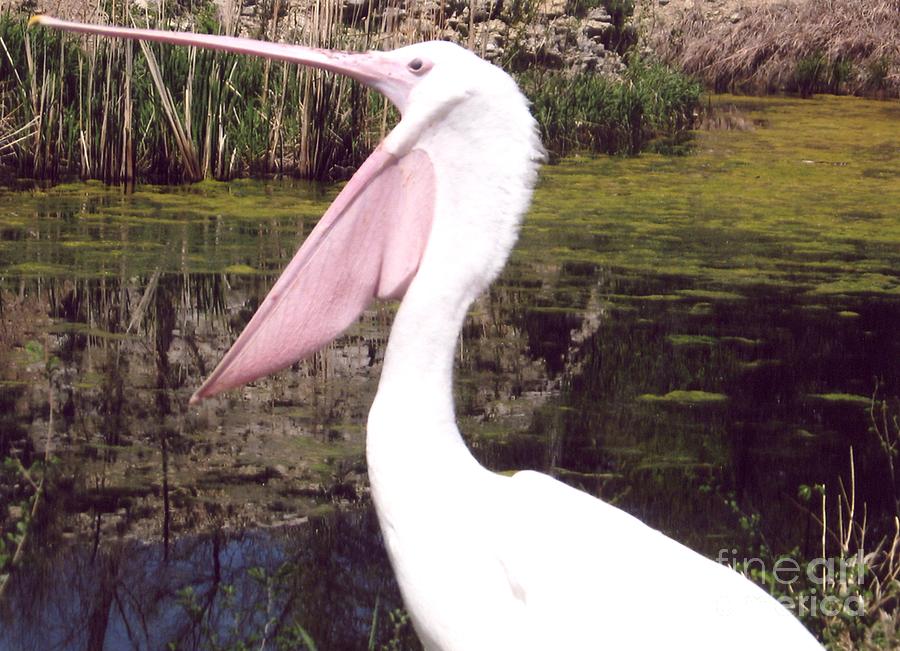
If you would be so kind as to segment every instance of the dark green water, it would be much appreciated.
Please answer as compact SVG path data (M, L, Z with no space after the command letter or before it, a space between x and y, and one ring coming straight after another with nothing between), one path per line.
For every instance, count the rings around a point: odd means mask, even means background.
M499 282L475 305L465 326L458 355L457 401L460 426L479 459L498 471L537 468L621 506L676 538L715 557L718 549L752 549L762 536L774 550L816 552L821 531L798 492L801 485L824 484L830 496L848 479L853 446L858 500L866 503L873 534L886 530L900 487L889 483L885 455L869 429L873 393L897 413L900 390L900 130L900 104L825 97L814 101L738 99L748 130L700 131L692 156L568 160L545 169L518 248ZM377 603L379 637L391 637L388 611L400 605L366 498L363 425L376 384L394 305L376 305L345 338L290 371L194 409L186 400L244 326L276 276L336 192L304 184L250 181L173 189L147 188L129 196L94 184L0 193L0 453L30 462L49 451L58 460L30 532L29 553L9 583L0 648L82 648L92 640L151 649L173 640L182 648L203 647L213 634L231 642L265 630L287 636L297 622L325 649L364 647ZM5 527L13 526L26 489L15 465L4 469ZM741 526L741 517L755 514L759 525Z

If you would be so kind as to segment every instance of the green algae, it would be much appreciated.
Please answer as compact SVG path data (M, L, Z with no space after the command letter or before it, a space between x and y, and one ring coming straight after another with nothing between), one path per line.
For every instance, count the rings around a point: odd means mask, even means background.
M650 458L644 460L635 466L635 471L658 470L681 469L690 469L711 468L712 464L705 462L698 461L697 459L687 455L673 455L673 456Z
M714 404L721 404L727 402L728 398L725 394L695 390L673 390L663 395L651 394L643 394L638 397L638 401L653 403L665 403L688 406L700 406Z
M714 337L703 335L684 335L674 334L667 336L667 341L674 346L713 346L717 344L717 339Z
M62 266L49 263L31 262L23 262L7 267L6 271L15 275L24 276L50 276L61 275L65 273L66 269Z
M810 102L788 98L738 98L723 96L711 98L713 105L739 104L749 119L765 124L751 131L707 131L696 134L694 155L670 159L651 154L629 159L571 159L544 170L522 242L540 256L548 233L580 229L578 244L553 250L556 257L606 266L622 273L679 275L695 284L679 291L685 295L712 300L739 300L747 287L763 285L799 289L820 294L864 293L897 294L900 261L900 220L893 217L900 202L900 186L887 180L900 172L900 133L884 102L825 96ZM582 227L586 220L591 233L605 236L603 246L592 246ZM860 276L857 261L881 268ZM891 174L869 174L876 167Z
M247 275L254 275L260 273L258 270L245 264L234 264L226 267L223 270L224 273L232 274Z
M707 289L683 289L676 292L679 295L692 298L720 301L729 300L741 300L745 298L742 294L730 291L719 291Z
M854 405L869 408L872 404L872 397L853 394L841 393L836 392L834 393L808 394L808 398L814 401L824 403Z
M811 290L811 294L887 294L900 295L900 277L874 273L866 273L857 275L848 274L840 279L820 284Z
M652 295L613 295L610 297L617 300L632 301L663 302L668 302L681 300L680 296L676 294L664 295L654 294Z
M722 341L735 344L739 346L746 347L755 347L761 344L763 342L761 340L738 336L728 336L726 337L722 337Z

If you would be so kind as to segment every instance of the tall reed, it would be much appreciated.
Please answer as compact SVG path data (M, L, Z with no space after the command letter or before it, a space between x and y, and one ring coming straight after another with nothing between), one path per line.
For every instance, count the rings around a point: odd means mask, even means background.
M161 182L231 177L240 173L291 173L318 178L340 177L360 163L390 119L387 106L344 78L294 66L202 50L62 34L47 30L27 30L24 17L0 14L0 161L24 176L52 180L73 176L130 183L136 178ZM394 43L421 38L421 34L399 34L387 28L387 19L366 19L365 30L350 30L341 19L341 4L336 0L316 2L309 22L292 30L292 40L316 46L358 50L391 39ZM213 5L207 5L194 15L171 17L164 2L142 15L133 15L126 0L115 0L107 5L108 22L236 35L241 27L239 10L227 28L218 22ZM265 22L267 38L279 33L279 2L275 1Z
M288 174L317 179L344 178L357 167L398 117L387 101L346 78L302 67L206 50L74 35L47 30L27 30L24 17L0 12L0 164L23 176L53 181L74 176L130 185L136 180L166 183L238 176ZM635 153L657 134L687 129L696 87L689 80L652 66L632 66L622 84L591 73L524 71L518 78L532 102L549 149L561 155L577 149ZM345 6L340 0L316 0L301 14L285 12L286 0L257 4L256 28L242 23L240 2L194 7L191 14L176 14L165 0L142 11L126 0L109 0L83 20L206 33L243 34L271 40L283 33L287 40L317 47L354 50L395 48L413 42L442 38L451 13L445 2L409 4L403 0ZM535 17L536 0L517 0L508 17L523 26ZM512 39L506 61L512 66L518 46ZM471 44L483 50L484 42Z

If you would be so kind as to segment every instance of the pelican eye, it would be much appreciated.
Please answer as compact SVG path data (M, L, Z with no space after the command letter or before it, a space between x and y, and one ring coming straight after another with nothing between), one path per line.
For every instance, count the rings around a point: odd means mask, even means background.
M416 73L423 72L425 68L424 63L422 59L417 57L413 59L409 62L407 67L411 71Z

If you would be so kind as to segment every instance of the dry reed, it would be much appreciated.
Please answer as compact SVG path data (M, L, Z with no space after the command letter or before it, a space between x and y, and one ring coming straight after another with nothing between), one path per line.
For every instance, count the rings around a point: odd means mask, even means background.
M650 37L655 48L670 62L697 76L713 89L758 92L786 90L804 93L828 91L895 97L900 96L900 0L804 0L796 3L791 2L762 5L744 11L736 23L706 18L699 9L692 8L680 17L667 33L656 33Z

